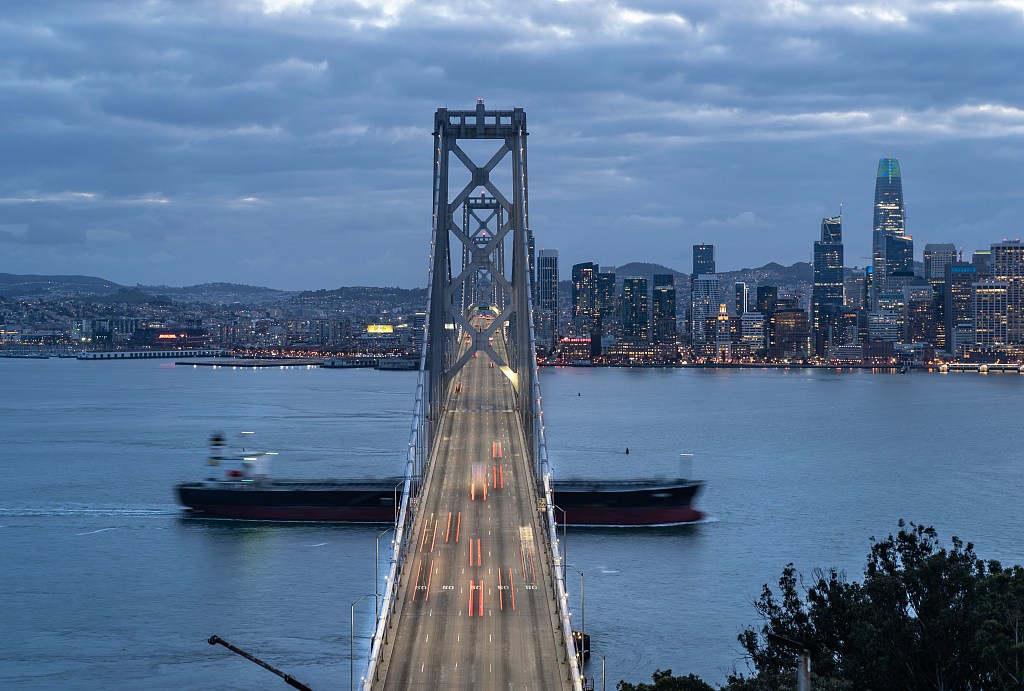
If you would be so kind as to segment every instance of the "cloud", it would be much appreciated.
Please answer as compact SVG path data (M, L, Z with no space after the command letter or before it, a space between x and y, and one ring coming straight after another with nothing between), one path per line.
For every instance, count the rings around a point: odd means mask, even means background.
M722 266L805 260L821 216L846 202L849 256L866 255L874 166L882 155L900 155L915 241L954 241L961 231L975 242L1004 218L1024 216L1024 201L1015 193L1024 146L1024 107L1016 78L1024 69L1024 6L1019 2L739 0L735 3L604 0L543 1L282 0L178 3L43 0L9 7L0 21L0 91L5 103L0 119L0 241L6 249L0 271L41 273L109 271L111 280L133 284L147 257L157 257L146 280L171 283L229 280L288 288L315 288L345 283L423 285L430 228L433 112L438 107L471 108L479 96L491 107L523 107L528 114L531 211L540 247L559 247L565 263L582 257L617 265L627 236L632 257L684 256L692 242L716 241ZM953 217L977 219L970 229L945 222ZM986 193L985 204L968 203L972 191Z

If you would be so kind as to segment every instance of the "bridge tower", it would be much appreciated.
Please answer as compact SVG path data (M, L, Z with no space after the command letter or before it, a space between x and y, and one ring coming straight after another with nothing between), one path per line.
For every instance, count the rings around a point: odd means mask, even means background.
M435 115L432 260L428 303L426 359L427 379L428 447L432 443L452 377L479 351L486 352L512 384L518 413L529 445L531 466L537 471L539 460L535 430L538 413L530 275L532 237L528 225L527 136L526 115L522 109L488 110L480 98L474 110L438 109ZM493 140L498 149L481 165L459 144L466 140ZM470 312L485 302L498 313L488 329L478 333L469 322ZM490 346L490 338L500 327L510 345L508 363ZM457 360L458 343L468 335L472 339L466 352ZM452 248L462 257L461 272L453 274ZM480 279L489 279L491 288L487 297L479 295ZM511 254L511 271L506 271L506 255ZM467 176L470 180L460 189L456 185Z

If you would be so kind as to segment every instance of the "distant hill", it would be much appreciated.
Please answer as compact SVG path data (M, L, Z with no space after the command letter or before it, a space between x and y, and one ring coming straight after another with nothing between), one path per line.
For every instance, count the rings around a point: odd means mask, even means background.
M406 289L391 287L351 286L328 290L304 291L299 294L298 298L312 298L321 299L332 297L344 300L360 300L396 303L406 303L426 300L427 288Z
M653 276L656 274L672 274L675 279L685 278L688 274L655 263L637 262L632 262L615 268L617 281L624 277L642 277L647 279L649 285L653 285Z
M813 278L813 267L807 262L797 262L790 266L783 266L775 262L771 262L763 266L754 269L744 268L737 271L725 272L719 273L736 274L747 272L770 272L778 274L785 277L790 277L798 281L810 283Z
M180 294L223 293L237 295L279 293L283 291L271 288L224 282L213 282L184 287L154 286L138 286L138 290L169 292Z
M108 295L83 298L82 302L89 302L101 304L169 304L172 302L166 295L154 296L137 289L130 289L124 288L115 293Z
M33 274L21 275L6 273L0 273L0 294L7 297L37 293L46 293L50 291L59 290L65 292L79 292L89 294L109 294L121 288L120 284L98 277L78 275L37 275Z

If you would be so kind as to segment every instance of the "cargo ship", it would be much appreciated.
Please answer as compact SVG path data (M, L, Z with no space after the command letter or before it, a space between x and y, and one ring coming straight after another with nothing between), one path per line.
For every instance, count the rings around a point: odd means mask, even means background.
M270 520L332 521L378 523L393 522L403 478L328 480L292 480L270 478L267 472L267 452L251 451L227 452L224 437L216 433L211 439L211 452L204 481L180 483L176 488L180 502L192 512L206 516ZM676 525L700 520L705 516L693 506L695 496L702 488L703 482L683 479L601 480L569 479L557 481L554 486L554 502L559 508L555 518L569 525L586 526L655 526Z

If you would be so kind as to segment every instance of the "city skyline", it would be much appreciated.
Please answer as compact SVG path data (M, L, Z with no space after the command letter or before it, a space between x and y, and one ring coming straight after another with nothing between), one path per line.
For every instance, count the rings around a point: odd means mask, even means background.
M1018 187L1024 111L1014 88L1021 68L1024 13L1006 4L748 5L743 12L700 2L668 8L653 2L561 4L495 2L469 8L410 2L352 4L280 0L184 9L172 4L96 2L85 5L54 0L8 9L0 179L0 272L99 275L121 283L185 285L223 281L295 290L337 285L424 285L430 221L430 115L438 106L465 107L484 97L490 107L525 107L531 114L531 225L538 247L586 247L593 257L652 258L684 270L693 243L717 244L723 269L811 260L805 234L843 202L848 264L862 265L871 252L871 173L880 157L899 157L906 181L907 231L921 244L952 241L967 248L982 247L1019 225L1024 199ZM476 45L487 26L488 44L469 61L451 45Z

